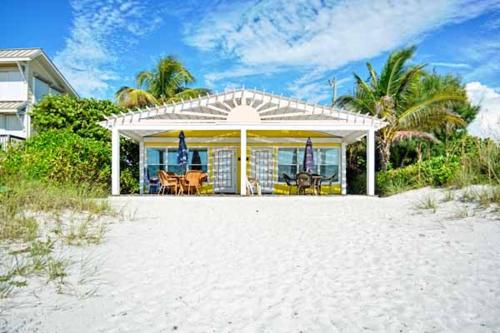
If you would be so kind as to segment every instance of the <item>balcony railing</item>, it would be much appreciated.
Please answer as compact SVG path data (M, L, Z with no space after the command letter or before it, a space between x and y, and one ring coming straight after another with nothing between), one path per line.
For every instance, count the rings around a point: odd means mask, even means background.
M0 149L6 150L9 146L9 145L18 143L24 141L25 139L21 137L13 135L7 134L0 134Z

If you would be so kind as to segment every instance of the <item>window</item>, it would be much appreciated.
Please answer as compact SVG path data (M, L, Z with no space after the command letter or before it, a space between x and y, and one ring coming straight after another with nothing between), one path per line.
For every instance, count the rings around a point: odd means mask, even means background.
M278 151L278 182L284 182L283 173L285 173L293 178L302 168L302 161L304 153L304 149L292 148L280 148Z
M304 148L280 148L278 151L278 182L284 182L283 173L293 177L299 172L303 171L303 166ZM315 168L314 172L324 177L329 177L334 174L336 174L334 181L338 181L338 174L340 161L339 148L317 148L312 150L314 150Z
M23 77L21 72L17 69L11 69L13 70L8 69L10 70L0 70L0 82L21 82L23 81Z
M147 169L148 177L156 176L159 170L164 170L178 174L182 174L183 172L182 166L177 163L177 149L175 148L164 149L158 148L147 148ZM204 172L208 171L208 149L201 149L196 148L188 150L188 163L187 170L199 170Z
M165 153L164 149L148 148L147 151L147 162L146 160L147 168L147 177L150 178L157 175L159 170L165 170Z
M321 148L315 151L316 155L316 165L318 169L317 173L324 177L329 177L335 174L334 182L338 182L339 162L339 148L329 148L321 149Z
M45 82L35 77L34 82L34 89L35 101L37 102L41 100L44 96L50 94L50 86Z
M61 91L58 90L53 87L48 83L43 80L36 78L34 80L34 89L35 101L40 101L44 96L49 95L62 95Z
M8 114L6 115L0 115L0 129L11 131L20 131L24 129L24 115Z

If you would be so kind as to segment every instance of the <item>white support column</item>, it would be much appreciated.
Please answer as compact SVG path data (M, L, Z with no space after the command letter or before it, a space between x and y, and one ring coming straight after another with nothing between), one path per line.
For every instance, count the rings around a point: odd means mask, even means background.
M341 194L346 196L347 192L347 183L346 170L347 162L346 155L347 143L343 142L342 141L341 148L341 179L340 177L341 183Z
M375 133L374 129L369 129L367 133L366 157L367 175L367 182L366 186L367 190L367 195L373 196L375 193Z
M112 195L120 195L120 137L119 132L117 128L112 128Z
M26 106L24 114L23 125L25 130L26 138L32 137L31 136L31 117L30 113L31 109L31 105L28 103Z
M246 166L247 165L246 161L247 157L247 132L245 128L244 128L240 130L240 194L243 196L247 195L246 194L247 169Z
M144 139L143 137L139 143L139 176L140 190L140 194L143 195L144 193L144 172L145 174L144 166L145 162L144 145Z

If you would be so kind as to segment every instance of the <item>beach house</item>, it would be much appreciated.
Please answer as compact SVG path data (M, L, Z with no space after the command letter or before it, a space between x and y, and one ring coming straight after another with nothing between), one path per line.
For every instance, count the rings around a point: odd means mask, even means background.
M250 89L237 89L216 94L212 94L185 101L142 109L109 117L100 124L112 131L112 195L120 194L120 135L139 143L140 157L140 186L142 194L149 180L161 170L177 173L181 172L177 157L180 131L183 132L188 149L187 170L201 170L208 175L208 180L203 189L205 193L220 193L247 194L246 184L249 178L257 180L263 193L276 194L287 194L288 190L285 175L294 175L301 170L306 140L311 139L314 156L314 173L331 180L320 189L326 193L346 194L346 149L348 145L366 137L367 147L367 195L373 195L375 190L375 132L386 124L380 119L334 107L311 104L298 99L290 98Z
M63 94L78 95L72 87L42 49L38 48L24 48L22 49L0 49L0 146L11 140L23 140L30 136L31 130L30 111L35 103L40 100L47 94L56 95Z

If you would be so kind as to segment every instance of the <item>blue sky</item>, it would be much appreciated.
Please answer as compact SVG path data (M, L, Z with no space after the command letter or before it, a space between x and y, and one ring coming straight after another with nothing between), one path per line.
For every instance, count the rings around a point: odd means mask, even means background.
M273 1L259 0L232 1L218 0L195 1L145 0L53 0L49 1L29 0L2 0L0 12L8 9L0 23L0 47L43 47L81 95L112 99L114 91L122 85L134 85L134 76L138 71L151 68L161 55L173 54L182 60L197 78L196 86L208 87L217 91L243 86L262 89L315 102L328 103L332 93L326 81L334 75L339 83L338 94L352 91L352 73L356 72L366 76L365 63L369 61L379 68L392 49L413 44L419 45L415 61L426 63L440 73L452 72L461 75L466 83L472 83L473 96L481 102L488 98L492 105L500 105L500 0L467 1L461 0L408 0L402 1L380 0L361 0L339 1L316 0L302 1L280 0Z

